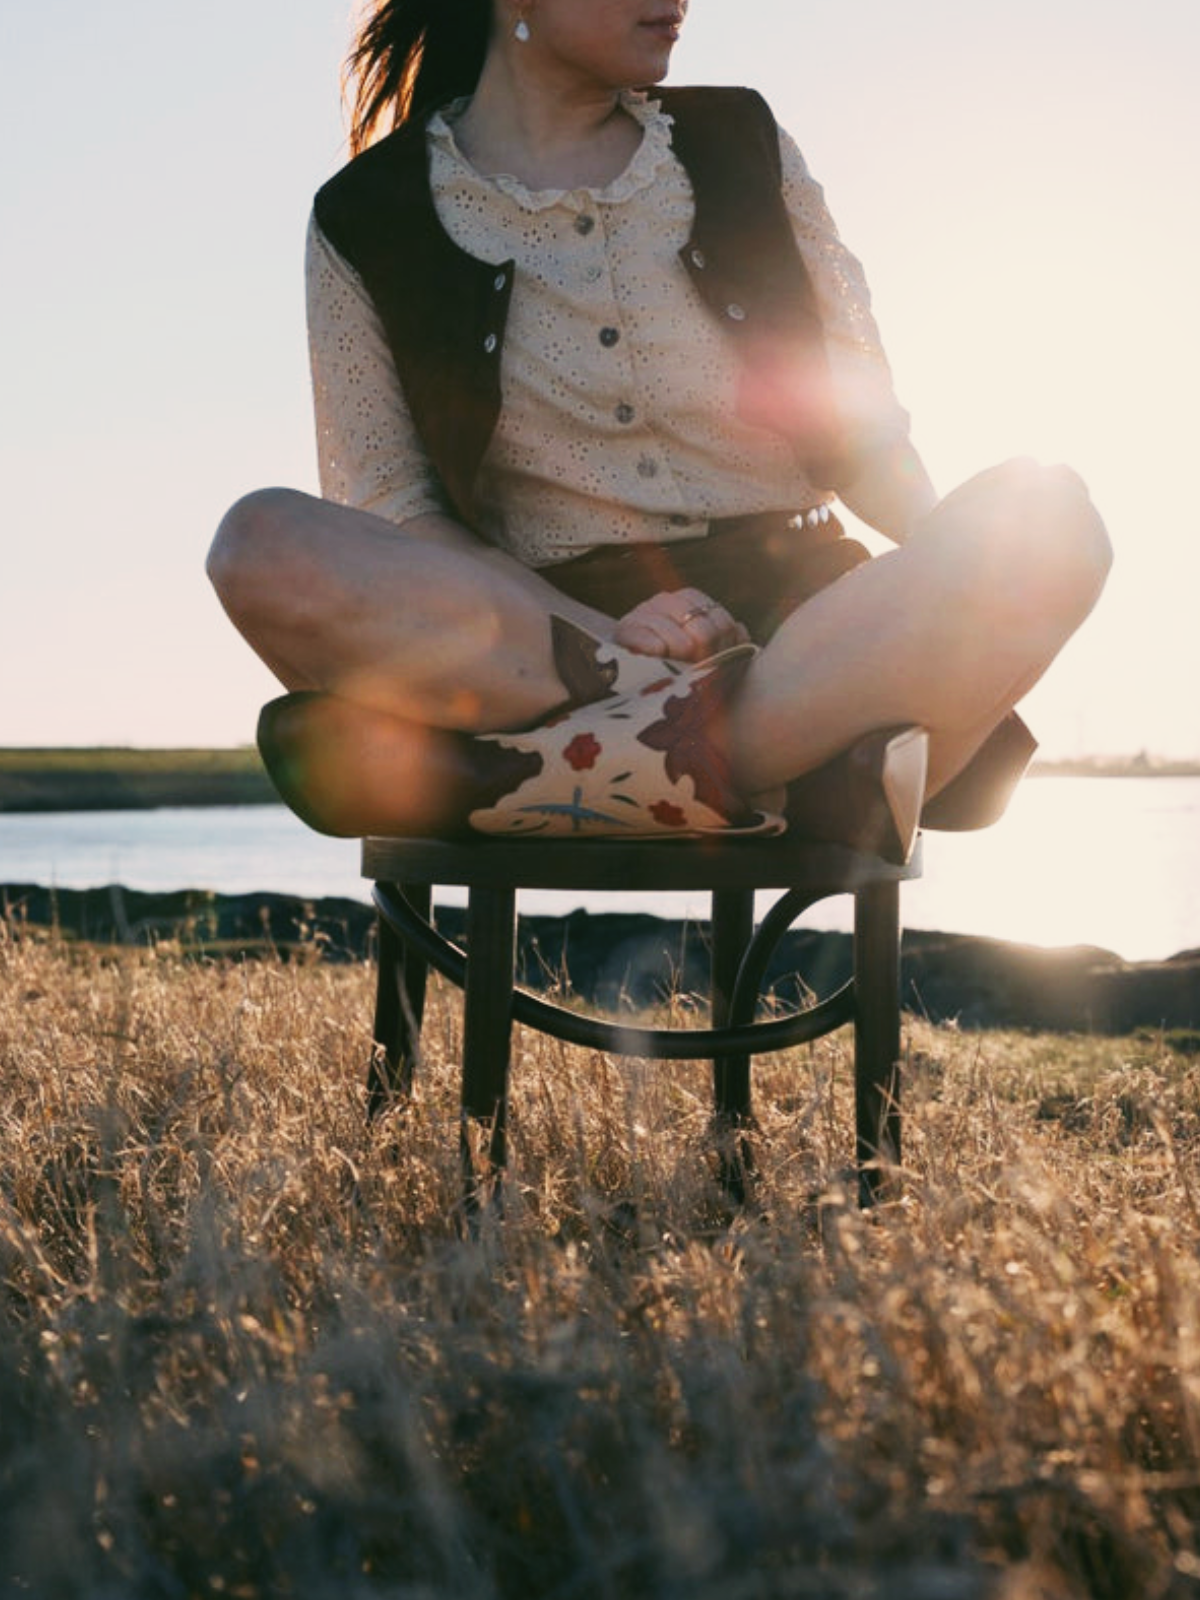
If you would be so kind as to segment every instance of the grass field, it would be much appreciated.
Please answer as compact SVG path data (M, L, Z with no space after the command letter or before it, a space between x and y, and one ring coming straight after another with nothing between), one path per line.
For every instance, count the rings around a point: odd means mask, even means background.
M189 961L172 949L112 952L0 928L0 1593L40 1597L273 1596L479 1600L685 1600L1177 1597L1200 1594L1200 1084L1195 1061L1168 1041L970 1033L907 1025L907 1161L897 1200L865 1216L842 1182L850 1143L849 1044L838 1036L760 1063L760 1171L751 1205L731 1211L712 1180L705 1069L624 1063L519 1035L505 1209L464 1240L457 1225L456 1010L436 995L417 1102L368 1128L362 1106L372 974L353 964Z

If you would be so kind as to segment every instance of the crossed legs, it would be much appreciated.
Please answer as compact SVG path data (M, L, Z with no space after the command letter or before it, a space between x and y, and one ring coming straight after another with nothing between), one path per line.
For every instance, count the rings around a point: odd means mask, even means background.
M437 517L398 528L377 518L288 491L270 490L240 501L222 522L210 554L209 573L231 618L287 689L326 691L296 702L290 734L297 748L322 749L321 772L342 832L380 831L409 822L411 799L397 817L397 797L419 792L432 819L455 785L454 735L528 726L568 697L552 653L549 617L557 612L604 636L613 633L613 621L564 597L547 582ZM750 666L729 709L728 736L733 775L744 794L767 796L876 728L918 722L930 732L931 794L959 772L988 734L1042 673L1095 604L1111 561L1107 536L1081 482L1068 470L1014 461L979 475L942 501L906 545L852 571L794 612Z

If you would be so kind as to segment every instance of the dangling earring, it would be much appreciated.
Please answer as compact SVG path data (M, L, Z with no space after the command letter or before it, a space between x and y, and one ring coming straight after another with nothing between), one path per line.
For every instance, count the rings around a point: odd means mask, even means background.
M525 43L530 40L531 34L528 22L525 16L521 14L518 18L513 31L514 38L521 43Z

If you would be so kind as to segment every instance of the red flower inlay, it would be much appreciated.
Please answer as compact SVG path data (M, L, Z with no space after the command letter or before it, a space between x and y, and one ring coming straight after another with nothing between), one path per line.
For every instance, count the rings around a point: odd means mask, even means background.
M593 734L588 731L576 735L565 748L563 752L564 759L576 771L586 770L594 766L597 759L601 753L602 747Z
M649 807L651 814L659 824L665 827L681 828L686 825L686 818L684 812L677 806L667 800L659 800Z

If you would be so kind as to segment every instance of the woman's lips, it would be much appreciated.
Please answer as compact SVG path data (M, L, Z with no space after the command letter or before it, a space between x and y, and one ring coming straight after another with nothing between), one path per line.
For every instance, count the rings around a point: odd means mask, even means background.
M664 41L677 42L680 35L682 18L672 15L648 20L640 25L645 29L660 36Z

